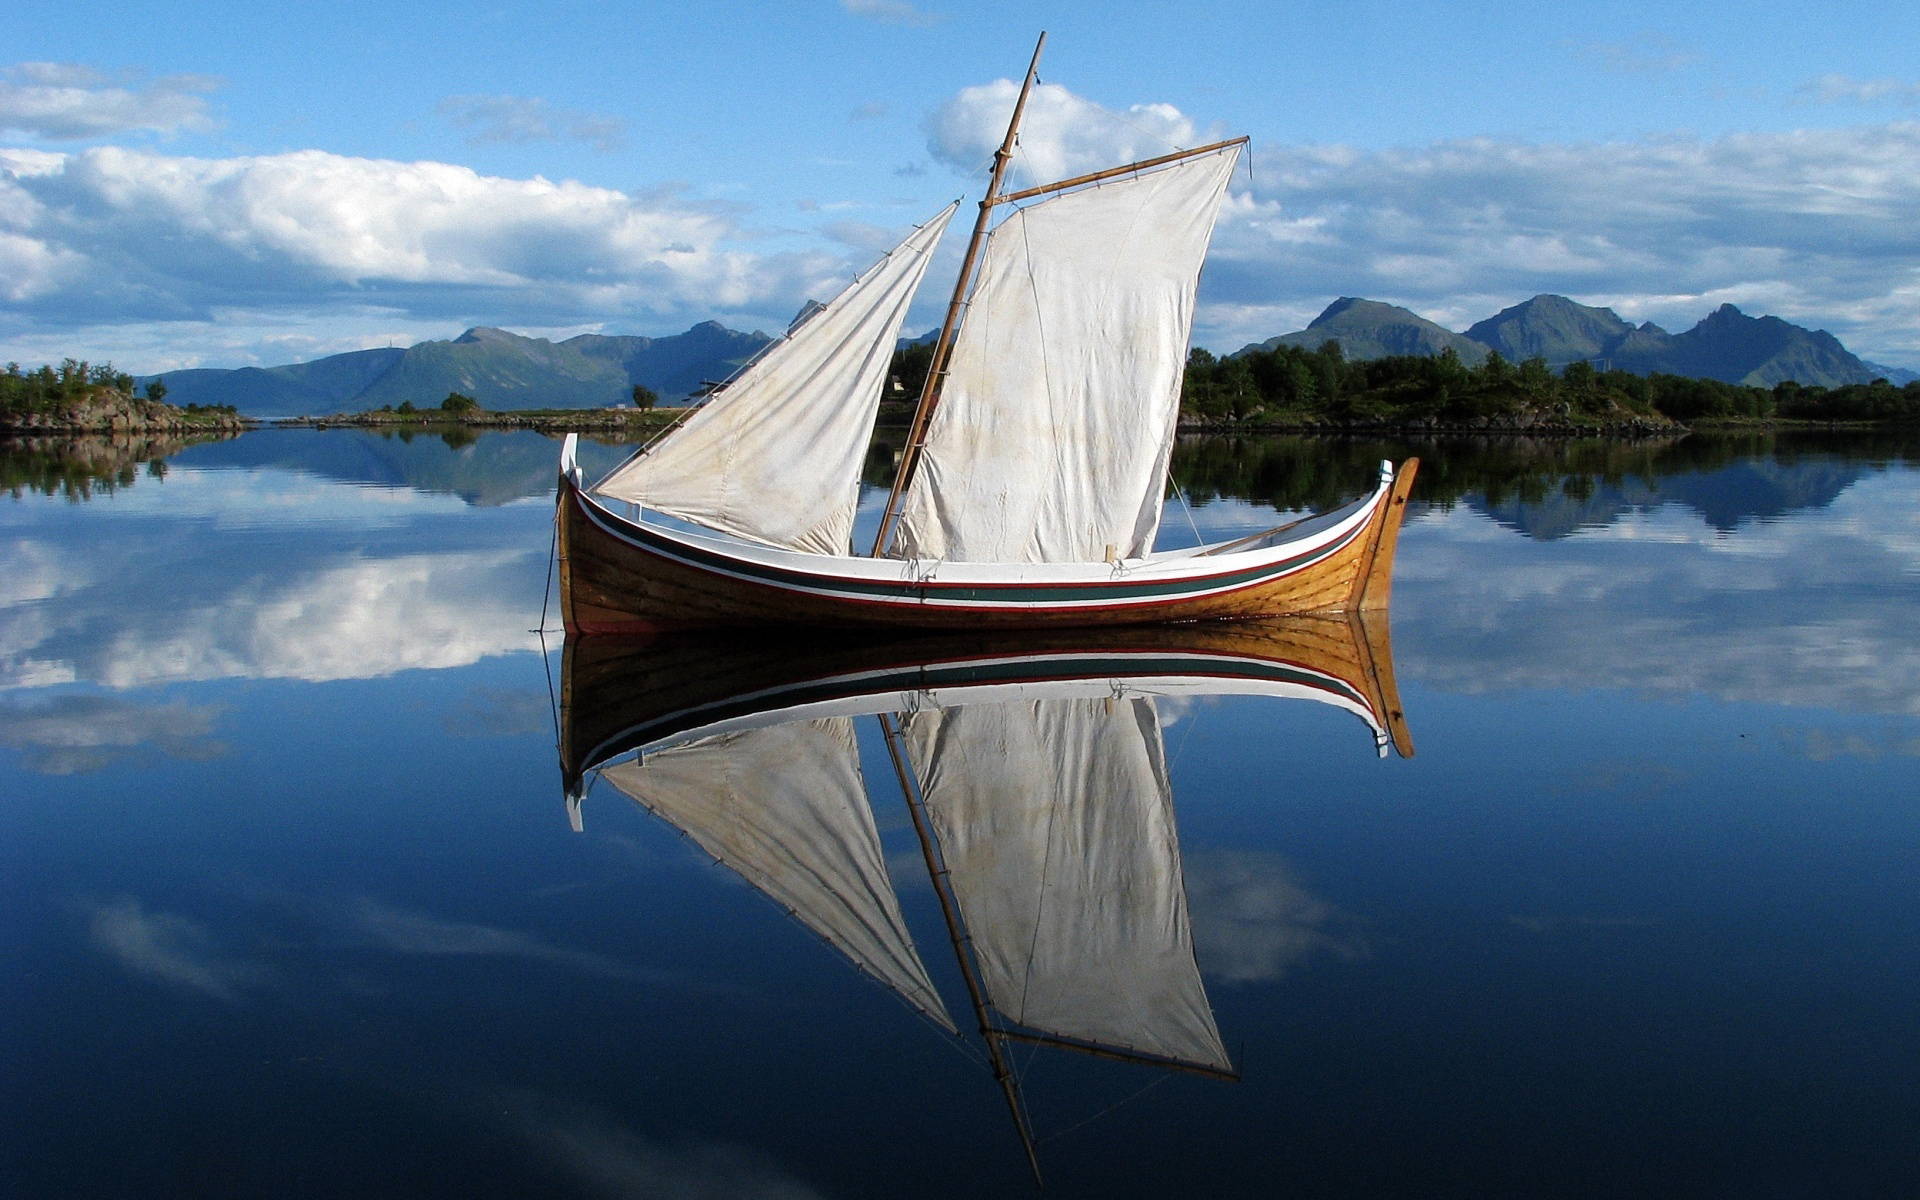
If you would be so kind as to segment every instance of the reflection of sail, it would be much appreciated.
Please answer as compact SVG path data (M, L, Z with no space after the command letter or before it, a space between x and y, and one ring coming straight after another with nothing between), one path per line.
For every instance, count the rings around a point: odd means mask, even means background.
M605 777L619 789L676 826L913 1006L951 1031L955 1028L912 944L884 864L884 855L863 788L851 720L843 717L798 722L707 737L602 769Z
M1074 1044L1226 1073L1232 1071L1204 993L1194 956L1158 718L1150 696L1113 699L1043 699L921 711L908 719L907 744L987 995L997 1012L1023 1026Z

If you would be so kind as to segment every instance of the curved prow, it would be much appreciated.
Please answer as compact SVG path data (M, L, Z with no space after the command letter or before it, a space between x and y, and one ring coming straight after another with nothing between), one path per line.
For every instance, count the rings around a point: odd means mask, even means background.
M1354 591L1349 607L1353 609L1384 610L1389 605L1395 552L1411 488L1419 466L1419 458L1407 458L1392 475L1392 486L1386 502L1382 505L1365 565L1355 580ZM1383 473L1392 472L1391 464L1382 462Z

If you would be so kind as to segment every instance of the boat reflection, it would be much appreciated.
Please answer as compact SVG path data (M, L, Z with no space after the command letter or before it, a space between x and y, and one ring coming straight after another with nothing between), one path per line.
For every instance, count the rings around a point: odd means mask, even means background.
M1366 725L1378 754L1414 752L1394 684L1384 612L1196 625L840 643L732 635L569 639L563 661L561 752L570 821L582 828L581 799L596 776L682 832L941 1029L958 1036L959 1025L934 984L903 919L861 771L855 720L876 719L909 811L965 985L971 1018L1037 1178L1033 1138L1005 1044L1025 1042L1230 1080L1239 1078L1214 1020L1195 957L1158 703L1164 698L1247 695L1316 701L1349 711Z

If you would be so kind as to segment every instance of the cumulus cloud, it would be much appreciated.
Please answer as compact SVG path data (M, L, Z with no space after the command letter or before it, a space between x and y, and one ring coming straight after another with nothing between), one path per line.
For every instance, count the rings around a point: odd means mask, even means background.
M1185 880L1194 934L1196 957L1210 977L1235 982L1277 979L1296 963L1319 953L1348 962L1364 958L1369 951L1354 929L1354 920L1303 887L1291 865L1279 855L1257 852L1212 850L1187 852L1184 857Z
M557 946L518 931L472 923L446 921L423 913L400 909L363 899L353 907L352 927L377 947L399 953L429 956L517 958L602 977L645 983L649 974L605 956Z
M1822 104L1858 103L1868 104L1892 101L1908 105L1920 104L1920 84L1891 78L1860 80L1841 74L1828 74L1802 84L1796 91L1800 99Z
M840 0L842 9L849 14L880 23L900 26L923 27L940 23L946 19L945 15L922 10L907 0Z
M1557 543L1554 555L1544 557L1482 513L1464 506L1419 515L1396 561L1394 632L1400 678L1458 692L1613 689L1677 699L1699 694L1730 702L1828 709L1844 713L1920 716L1920 647L1912 637L1914 580L1920 577L1920 481L1910 472L1890 472L1862 480L1820 511L1746 525L1730 536L1675 503L1634 511Z
M239 1002L243 988L265 982L267 974L262 967L222 955L208 931L187 917L165 912L147 913L137 898L125 897L93 907L88 928L92 943L131 972L229 1003Z
M730 244L743 235L732 216L669 191L633 194L571 182L485 176L461 165L354 158L317 151L221 159L177 157L117 146L68 155L0 151L0 284L15 325L66 325L209 319L223 308L319 309L380 304L402 315L448 315L507 310L522 324L562 324L588 316L656 314L699 319L726 310L777 308L832 281L843 265L824 256L754 254Z
M437 110L455 126L468 130L471 144L516 143L567 138L587 143L604 153L624 148L627 123L624 118L593 114L555 106L543 98L484 94L452 96L441 102Z
M1201 133L1192 119L1170 104L1137 104L1120 113L1110 113L1059 85L1042 83L1033 88L1022 123L1013 169L1037 184L1151 157L1214 139ZM962 171L973 172L988 164L1001 143L1019 91L1019 84L1005 78L987 84L965 88L940 106L930 117L928 149L932 157Z
M0 704L0 744L18 751L26 768L43 774L60 775L96 771L149 749L175 759L204 760L228 753L227 745L211 736L220 707L216 705L192 705L179 701L148 705L117 697L89 694L67 694L33 703Z
M1539 292L1555 292L1680 330L1725 302L1828 329L1871 358L1920 361L1920 220L1920 121L1837 129L1699 137L1675 135L1596 143L1537 143L1482 137L1376 151L1340 145L1256 144L1251 153L1253 187L1238 184L1221 215L1201 291L1196 340L1223 350L1303 327L1334 297L1354 294L1401 304L1457 329ZM1023 183L1059 179L1223 137L1171 104L1143 104L1109 114L1058 85L1040 85L1030 100L1015 165ZM1006 79L959 91L928 119L932 157L964 172L980 171L997 147L1019 87ZM1586 49L1620 69L1667 69L1685 54L1654 37ZM1822 96L1893 96L1889 81L1858 85L1837 78L1821 83Z
M1258 192L1230 196L1203 284L1204 324L1221 345L1299 328L1336 295L1358 295L1401 303L1456 329L1538 292L1551 291L1612 307L1624 316L1684 329L1723 301L1826 328L1872 358L1920 357L1920 172L1920 122L1833 130L1735 135L1714 139L1673 136L1591 144L1535 144L1478 137L1410 149L1364 151L1342 146L1261 146L1255 169Z
M147 81L135 73L115 77L76 63L24 62L0 70L0 132L52 140L84 140L137 132L171 133L214 128L203 97L222 85L218 78L180 73Z
M709 1142L665 1143L636 1133L601 1110L534 1093L511 1093L501 1096L494 1110L501 1111L523 1143L574 1179L589 1194L616 1200L655 1200L662 1197L708 1200L816 1200L822 1193L794 1177L760 1152L744 1146Z

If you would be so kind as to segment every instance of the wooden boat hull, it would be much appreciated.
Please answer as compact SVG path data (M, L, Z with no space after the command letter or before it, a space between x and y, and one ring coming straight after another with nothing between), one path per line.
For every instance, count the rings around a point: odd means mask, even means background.
M557 511L561 610L567 633L634 633L703 627L800 626L853 629L954 630L1084 627L1235 619L1385 607L1389 593L1394 550L1418 460L1409 459L1368 498L1318 536L1258 551L1168 561L1054 568L909 562L758 552L625 519L588 496L570 470L561 474Z
M802 711L876 696L1094 681L1106 688L1131 681L1178 681L1181 688L1208 694L1282 694L1311 697L1355 712L1373 729L1377 743L1410 758L1414 749L1395 682L1386 612L1370 610L1234 622L969 634L826 637L797 640L772 631L716 630L664 637L607 635L568 637L561 669L561 766L569 791L595 766L633 750L769 715L798 720Z

